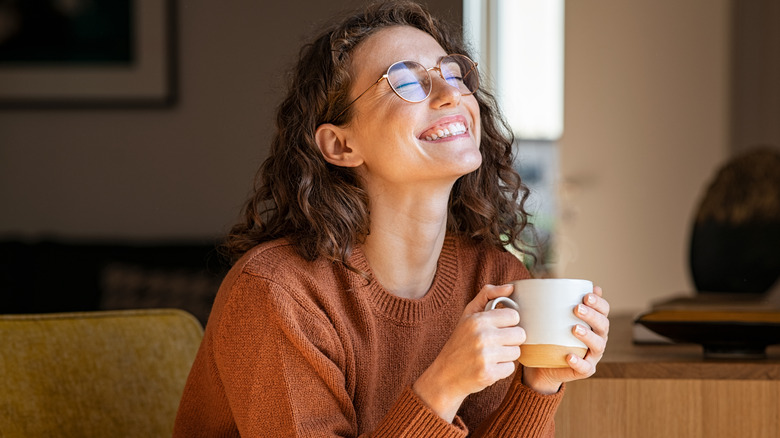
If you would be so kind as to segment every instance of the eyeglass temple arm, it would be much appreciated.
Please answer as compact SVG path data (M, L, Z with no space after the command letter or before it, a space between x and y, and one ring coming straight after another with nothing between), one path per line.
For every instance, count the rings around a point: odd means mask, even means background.
M464 76L464 79L468 76L473 72L475 71L479 63L471 61L473 62L473 65Z
M383 76L379 78L379 79L353 100L332 120L337 120L359 99L375 86L379 84L383 80L388 78L388 74L384 74Z

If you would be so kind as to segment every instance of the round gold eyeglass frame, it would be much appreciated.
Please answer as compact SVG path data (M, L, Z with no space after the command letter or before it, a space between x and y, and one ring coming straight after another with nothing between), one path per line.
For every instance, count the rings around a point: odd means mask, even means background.
M463 82L466 83L465 78L472 74L477 74L470 79L474 81L474 89L464 93L461 87L457 87L463 96L470 95L477 91L479 87L479 79L476 71L478 63L472 60L468 56L457 54L448 54L439 59L436 66L428 68L415 61L410 61L406 60L398 61L389 66L386 72L364 91L349 103L333 120L337 120L359 99L374 87L378 85L381 81L389 78L390 73L398 64L416 65L426 72L428 85L424 98L417 100L411 100L402 96L389 80L388 83L395 94L404 101L411 103L418 103L427 99L430 95L432 91L432 79L430 75L430 70L437 70L441 78L449 84L449 82L442 72L441 67L442 60L454 58L466 61L465 65L470 66L467 71L463 74Z

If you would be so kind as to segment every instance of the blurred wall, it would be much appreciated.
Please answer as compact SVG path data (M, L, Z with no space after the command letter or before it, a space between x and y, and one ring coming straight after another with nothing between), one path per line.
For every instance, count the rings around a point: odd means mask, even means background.
M776 0L754 0L748 1L732 0L732 19L731 106L731 147L740 151L756 145L771 145L780 149L780 3Z
M729 34L730 10L728 0L642 1L604 0L568 0L566 12L565 97L565 129L560 145L562 183L562 218L559 233L559 275L588 278L603 286L615 311L641 311L654 299L693 290L688 265L688 249L693 212L706 185L729 152Z
M179 103L171 109L96 110L0 110L0 236L87 238L166 239L210 239L222 235L238 217L239 209L249 191L254 173L266 154L271 135L275 106L282 100L285 74L296 58L300 47L322 24L364 2L357 0L230 1L178 0ZM429 7L438 15L461 22L461 0L429 0Z
M222 235L236 218L255 171L265 155L273 124L273 113L282 96L284 74L305 38L324 20L358 4L359 0L269 2L252 0L225 2L178 0L180 103L168 110L50 110L0 111L0 235L87 237L115 237L132 239L213 238ZM643 309L651 299L690 289L687 252L691 215L702 189L716 167L728 154L729 13L728 0L568 0L566 14L565 132L560 147L563 184L559 275L590 278L604 287L616 310ZM429 5L439 15L448 15L460 23L460 0L429 0Z

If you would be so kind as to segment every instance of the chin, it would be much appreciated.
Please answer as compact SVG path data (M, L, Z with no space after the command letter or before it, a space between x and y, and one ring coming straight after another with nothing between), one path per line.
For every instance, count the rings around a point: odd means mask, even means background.
M465 157L458 163L461 164L461 176L471 173L477 170L481 166L482 162L482 156L477 151L476 157L473 156Z

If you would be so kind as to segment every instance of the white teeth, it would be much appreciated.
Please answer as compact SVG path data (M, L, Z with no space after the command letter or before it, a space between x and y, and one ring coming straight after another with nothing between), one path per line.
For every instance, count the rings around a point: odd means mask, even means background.
M433 141L438 139L456 135L460 135L465 133L466 129L465 124L460 122L456 122L448 125L444 127L437 129L437 131L426 136L425 140L429 141Z
M454 123L449 125L449 130L452 134L453 135L458 135L462 134L466 132L465 126L461 123Z

